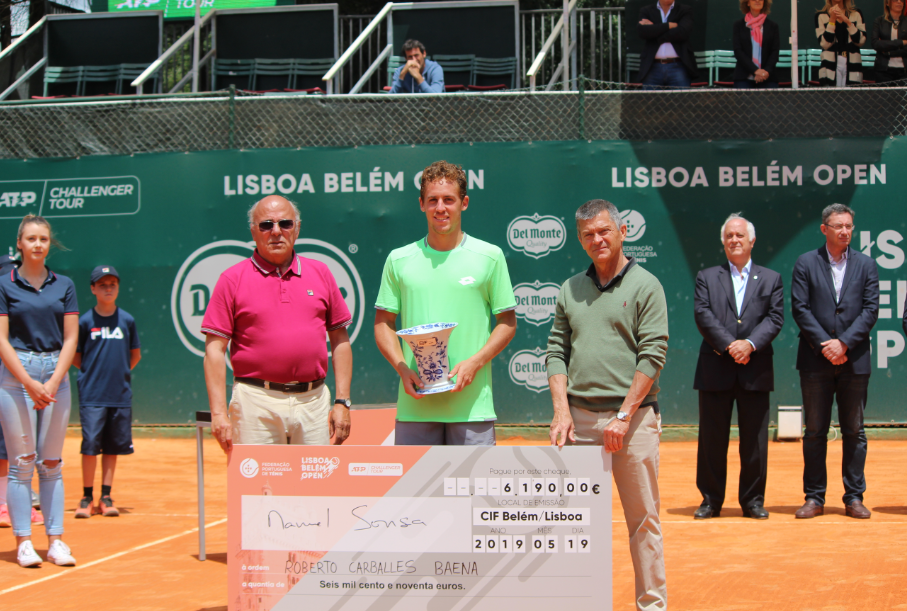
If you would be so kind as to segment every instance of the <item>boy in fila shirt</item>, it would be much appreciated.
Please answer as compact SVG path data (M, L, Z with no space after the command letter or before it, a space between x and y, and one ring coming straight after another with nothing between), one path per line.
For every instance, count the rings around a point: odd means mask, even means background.
M140 344L133 317L115 304L119 289L119 275L113 266L102 265L95 268L91 275L91 290L98 304L79 318L79 339L73 365L81 370L78 376L79 408L83 439L81 449L84 492L75 513L75 518L89 518L94 512L109 517L118 516L119 512L110 496L118 456L134 453L131 433L132 411L131 371L141 359ZM93 486L98 454L102 454L102 490L97 507L92 510Z

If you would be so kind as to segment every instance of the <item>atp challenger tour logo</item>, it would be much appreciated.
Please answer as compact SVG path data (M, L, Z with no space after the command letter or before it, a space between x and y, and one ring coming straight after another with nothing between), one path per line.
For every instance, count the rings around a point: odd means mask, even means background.
M188 256L180 268L174 281L171 296L171 313L174 326L182 344L193 354L204 357L205 337L201 332L201 324L218 278L228 268L250 257L255 247L254 242L245 242L234 240L221 240L203 246ZM297 255L324 263L332 274L351 314L353 322L348 329L351 343L355 341L363 321L365 296L361 279L355 266L346 254L331 244L317 239L301 238L295 242Z
M523 350L515 353L510 360L508 369L511 380L516 384L523 386L537 393L549 390L546 363L546 350L537 347L532 350Z
M566 230L564 224L557 216L541 216L536 213L532 216L520 216L513 220L507 228L507 238L510 245L514 250L520 251L530 257L538 259L563 247L566 239Z
M517 305L516 310L516 315L533 325L540 326L552 320L555 314L557 298L560 290L560 285L552 283L542 283L537 280L533 283L524 283L514 286L514 293Z

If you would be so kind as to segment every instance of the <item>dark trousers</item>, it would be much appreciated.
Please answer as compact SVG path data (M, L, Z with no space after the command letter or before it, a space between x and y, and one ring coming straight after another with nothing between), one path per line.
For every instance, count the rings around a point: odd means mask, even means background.
M825 371L817 372L801 371L800 376L806 426L803 444L804 466L804 498L824 505L827 486L827 435L831 420L833 402L837 401L843 448L842 473L845 492L843 498L844 504L848 505L856 500L862 501L866 486L864 472L867 450L867 440L864 429L863 415L866 403L869 375L859 375L841 372L839 367Z
M893 83L895 81L899 81L907 78L907 69L901 68L889 68L883 71L875 71L876 82L879 84ZM903 83L898 83L897 86L903 86Z
M678 89L683 88L689 88L691 84L691 80L684 67L679 61L663 64L655 60L649 71L642 80L645 89L657 89L662 87Z
M738 498L742 508L764 503L767 474L767 458L769 411L769 391L747 391L736 382L731 390L718 392L699 391L699 434L697 460L697 485L703 497L703 502L719 510L724 503L727 478L727 458L732 414L735 401L737 405L739 434L739 449L741 468L739 479Z

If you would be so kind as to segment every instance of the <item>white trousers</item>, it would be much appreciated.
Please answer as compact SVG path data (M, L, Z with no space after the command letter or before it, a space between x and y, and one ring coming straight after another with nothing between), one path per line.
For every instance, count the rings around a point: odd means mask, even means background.
M241 383L234 383L229 409L234 444L271 444L326 445L330 442L329 421L332 405L327 384L305 393L286 393Z
M613 477L620 497L629 533L630 550L635 576L636 607L640 611L667 609L667 595L662 532L659 518L660 500L658 482L660 418L650 406L635 411L620 450L612 454ZM576 445L603 445L603 430L617 415L616 411L595 412L571 406L575 429Z

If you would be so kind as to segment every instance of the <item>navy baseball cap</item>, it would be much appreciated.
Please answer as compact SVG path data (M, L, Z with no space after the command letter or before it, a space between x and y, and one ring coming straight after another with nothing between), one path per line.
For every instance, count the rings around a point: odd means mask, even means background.
M16 266L20 265L20 261L12 255L2 255L0 258L0 274L4 270L8 269L11 266Z
M101 265L94 268L91 274L91 284L95 283L103 277L108 275L113 276L119 279L119 274L113 266L105 265Z

